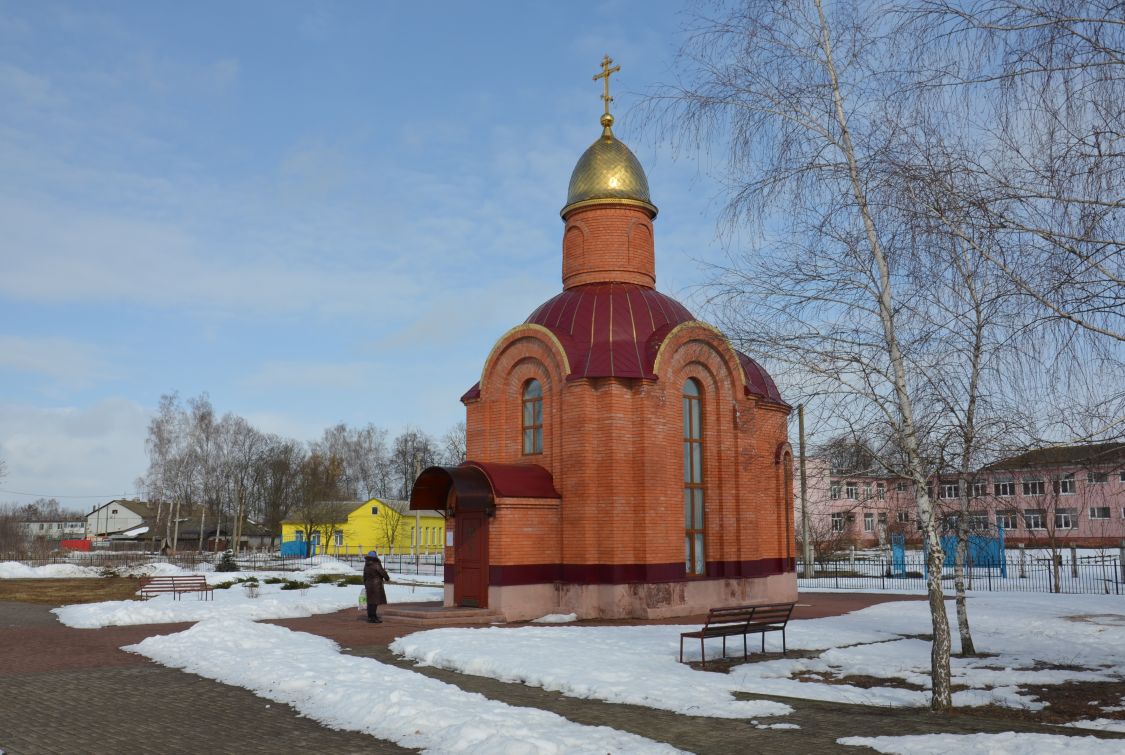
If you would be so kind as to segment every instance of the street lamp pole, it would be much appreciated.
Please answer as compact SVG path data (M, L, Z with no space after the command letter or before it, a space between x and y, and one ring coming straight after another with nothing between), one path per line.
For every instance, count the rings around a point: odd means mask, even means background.
M420 520L420 511L415 509L414 552L415 550L415 566L416 574L420 574L420 541L421 537ZM415 453L415 482L420 475L421 460L420 454Z
M813 578L812 557L812 551L810 539L807 506L806 446L805 441L804 416L804 407L802 403L798 408L799 440L800 497L801 513L802 541L803 578Z

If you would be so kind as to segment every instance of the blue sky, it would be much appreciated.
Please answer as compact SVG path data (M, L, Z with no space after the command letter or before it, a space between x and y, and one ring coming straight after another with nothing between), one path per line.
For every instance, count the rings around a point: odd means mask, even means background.
M714 236L721 192L695 154L675 154L629 116L643 91L671 77L683 19L680 4L614 0L588 3L0 3L0 354L0 455L8 464L0 501L25 501L44 493L81 508L104 496L130 494L144 468L147 421L161 393L209 394L218 412L238 412L262 429L310 441L331 423L378 424L395 433L410 424L439 435L464 416L458 397L475 382L492 342L560 289L560 210L575 160L599 134L600 86L590 79L607 51L623 69L614 79L616 131L645 165L656 205L658 288L691 303L690 288L708 278L700 260L718 261L723 253Z

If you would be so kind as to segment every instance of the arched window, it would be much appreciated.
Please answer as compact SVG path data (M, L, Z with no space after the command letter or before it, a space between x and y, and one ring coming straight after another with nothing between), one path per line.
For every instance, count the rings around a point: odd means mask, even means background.
M685 557L685 568L688 575L701 576L705 574L703 457L701 402L700 384L694 379L687 379L683 391L683 434Z
M534 454L543 453L543 395L541 386L538 380L532 379L525 384L522 397L522 445L524 454Z

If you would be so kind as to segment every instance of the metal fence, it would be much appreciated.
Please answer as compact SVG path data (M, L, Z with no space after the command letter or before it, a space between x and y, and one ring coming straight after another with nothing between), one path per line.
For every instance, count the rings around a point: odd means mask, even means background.
M965 587L971 591L1011 591L1125 595L1125 567L1117 556L1095 556L1067 559L1060 555L1056 563L1049 558L1007 558L1003 570L1000 563L974 563L965 567ZM805 578L803 561L797 561L798 586L803 589L812 590L828 588L859 591L882 590L926 591L926 563L921 555L896 562L890 558L862 558L814 562L812 578ZM942 580L947 592L954 587L954 570L951 565L943 569Z
M138 551L92 551L63 553L30 558L23 554L0 554L0 561L15 561L31 567L64 564L109 569L128 569L155 563L166 563L190 570L206 564L218 564L222 554L192 551L165 556ZM355 553L335 555L318 555L307 558L296 556L283 556L276 552L241 553L234 559L242 571L299 571L327 563L341 561L356 569L363 569L363 556ZM395 573L441 576L444 572L444 556L440 554L390 554L381 556L385 569Z

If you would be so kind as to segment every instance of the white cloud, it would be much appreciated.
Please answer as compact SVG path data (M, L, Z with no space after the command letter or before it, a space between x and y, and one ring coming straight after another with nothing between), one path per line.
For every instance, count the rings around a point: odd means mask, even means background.
M84 509L90 501L75 496L119 496L133 493L135 480L147 467L144 445L150 411L137 403L115 396L86 407L38 407L16 404L0 404L0 456L7 462L8 474L0 483L2 490L31 494L27 497L0 492L0 500L29 500L40 495L59 498L65 506Z
M0 367L49 377L56 385L70 388L87 385L96 380L112 376L112 370L95 347L68 339L55 337L30 338L0 334Z
M264 365L258 370L241 381L242 387L257 391L279 390L288 392L297 389L320 391L359 391L369 387L376 379L383 367L375 362L363 361L344 363L333 363L298 361L273 361Z

